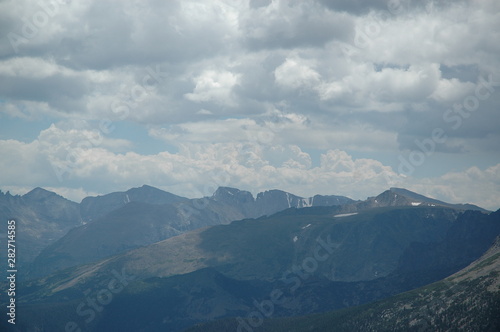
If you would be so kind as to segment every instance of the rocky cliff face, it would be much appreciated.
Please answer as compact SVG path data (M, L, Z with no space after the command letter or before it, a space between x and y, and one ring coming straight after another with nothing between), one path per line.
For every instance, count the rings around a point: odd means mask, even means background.
M271 190L259 193L255 197L249 192L227 187L220 187L211 198L215 200L224 202L229 205L238 206L247 218L254 218L262 216L271 215L277 212L290 208L300 208L318 206L323 206L342 205L354 203L353 199L343 196L328 196L316 195L308 198L300 197L284 191L278 190Z

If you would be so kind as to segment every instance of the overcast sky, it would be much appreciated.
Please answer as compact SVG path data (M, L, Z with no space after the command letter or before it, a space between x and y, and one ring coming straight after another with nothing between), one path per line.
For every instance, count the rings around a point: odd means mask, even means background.
M286 1L253 0L249 1L130 1L0 0L0 189L20 195L39 185L78 202L87 195L102 194L147 184L187 197L210 196L218 186L230 186L256 192L277 188L303 196L318 194L339 194L362 200L392 187L403 187L449 202L471 202L496 211L500 206L500 1L491 0L459 1L348 0Z

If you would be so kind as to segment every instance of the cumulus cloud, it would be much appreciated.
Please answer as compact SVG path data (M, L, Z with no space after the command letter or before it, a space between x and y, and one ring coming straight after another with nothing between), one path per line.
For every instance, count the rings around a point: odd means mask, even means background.
M195 87L192 93L185 94L186 98L192 101L199 102L203 102L212 101L220 105L234 106L235 104L232 95L232 89L238 82L238 74L234 74L228 71L222 71L209 70L205 71L194 79Z
M75 185L79 192L84 193L77 184L85 184L87 191L102 192L112 182L121 187L127 187L150 183L169 189L174 192L192 197L212 194L203 190L209 184L213 188L225 185L232 185L255 192L272 188L283 188L311 195L315 192L331 192L331 188L347 193L349 186L358 183L364 183L379 187L384 187L384 175L398 176L390 168L377 161L368 159L355 160L345 152L340 150L330 150L321 156L320 166L312 166L311 156L296 145L265 145L254 142L202 144L184 144L178 153L163 152L153 155L141 155L133 152L119 153L113 152L108 148L123 142L109 142L97 144L92 132L84 130L64 130L53 126L41 134L36 141L29 143L14 141L0 141L0 144L16 150L16 155L9 151L18 164L26 165L24 171L32 175L21 183L17 182L17 186L32 184L49 186L44 181L51 177L59 176L59 187L64 188L64 192L70 192L64 185ZM2 174L1 181L8 187L13 187L12 174L8 172ZM2 169L18 172L13 166L13 160L3 160ZM361 195L361 190L350 193Z
M306 87L312 85L320 80L320 74L306 64L302 63L300 59L287 58L284 63L279 66L274 72L275 80L277 84L294 89L298 88L302 86Z
M35 141L24 142L18 137L2 137L0 148L4 185L25 187L32 183L76 192L103 192L145 182L182 192L200 192L199 187L210 171L221 170L244 189L285 188L304 195L316 192L349 194L349 188L355 195L374 194L385 186L384 173L397 178L398 156L420 149L417 143L429 138L434 128L444 129L447 140L435 145L435 156L426 158L426 169L444 169L442 162L452 153L461 162L456 171L472 182L471 168L480 170L479 183L490 181L497 173L488 170L498 164L500 86L499 3L492 0L470 1L307 1L155 1L63 1L12 0L0 2L0 30L5 33L0 41L0 122L41 120L55 124L42 130ZM429 171L407 183L419 189L450 172ZM125 121L142 130L119 136L109 129ZM451 195L453 188L462 188L457 181L443 177L454 184L441 191L428 191L454 199L467 198ZM157 148L153 153L134 148L138 136ZM484 186L491 196L498 196L498 186ZM18 159L27 161L16 169L7 167ZM54 164L65 177L62 184L54 173ZM358 178L363 185L352 189Z
M408 187L425 195L429 195L449 202L460 203L471 203L493 210L497 210L500 205L500 197L495 194L500 188L500 164L483 169L476 167L472 167L462 172L450 172L435 178L420 179L418 182L414 180Z
M266 49L283 48L292 49L298 47L321 46L331 40L345 40L350 36L353 23L352 18L347 14L326 10L323 6L312 1L307 4L296 1L270 1L260 6L256 6L240 12L240 22L239 26L243 35L243 40L249 49Z
M0 176L5 190L11 190L15 193L21 193L30 185L43 185L75 200L81 199L90 193L104 193L112 181L114 190L124 190L130 187L149 183L178 194L190 197L208 196L219 186L235 186L255 193L272 188L279 188L305 196L317 194L344 194L360 200L369 195L375 195L391 186L403 186L427 195L452 202L469 202L493 209L500 205L497 196L491 194L500 191L499 171L500 163L484 170L474 167L462 172L450 172L439 177L418 179L397 174L392 168L374 159L354 158L344 151L336 149L321 154L319 166L312 165L311 156L295 145L264 145L252 143L185 144L178 153L161 152L155 155L142 155L135 153L115 153L99 146L61 147L52 135L58 134L77 141L80 136L88 140L87 132L62 131L52 128L51 132L44 133L36 141L29 143L9 141L0 141L0 147L16 160L3 159L1 167L6 171ZM20 168L12 166L22 165L21 171L30 175L22 181L10 182ZM59 170L62 181L55 186L47 185L47 178L56 176ZM6 150L5 146L15 149L16 153Z

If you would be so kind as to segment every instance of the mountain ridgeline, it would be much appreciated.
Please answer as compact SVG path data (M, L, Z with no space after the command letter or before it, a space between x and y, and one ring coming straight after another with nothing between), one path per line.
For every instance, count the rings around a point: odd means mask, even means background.
M189 199L175 195L147 185L145 185L139 188L133 188L124 192L115 192L101 196L84 198L80 204L80 211L82 219L86 222L90 222L104 216L113 211L122 207L131 202L138 202L159 205L186 201Z
M17 234L16 239L18 246L17 263L18 267L23 269L29 265L43 249L63 236L71 229L83 224L79 209L79 204L68 200L52 192L40 188L36 188L22 196L0 192L0 219L5 225L0 231L0 240L6 239L7 226L6 228L7 221L12 219L16 221ZM0 260L5 263L7 250L0 250Z
M398 188L392 188L375 197L359 202L342 196L317 196L304 198L278 190L271 190L254 196L248 192L226 187L219 188L212 196L198 199L184 198L147 186L123 192L88 198L77 204L40 188L24 196L3 195L0 199L4 211L10 211L9 218L16 218L19 210L41 215L37 227L60 227L58 238L46 238L37 255L26 267L31 275L18 282L16 303L18 319L15 326L9 326L9 331L214 331L268 331L387 330L391 325L396 330L445 330L464 325L471 330L495 330L499 311L499 262L500 211L490 212L474 205L449 204ZM3 293L8 285L3 283L0 287Z
M273 190L259 193L255 199L250 192L224 187L219 188L212 196L198 199L188 199L179 197L148 186L144 186L121 193L115 193L97 197L85 198L80 205L84 216L89 219L98 218L94 221L73 229L66 235L42 251L32 265L30 271L30 277L39 277L60 269L94 261L138 247L151 244L191 230L213 225L226 224L234 220L258 217L272 214L291 207L298 208L309 206L349 204L355 201L343 196L315 196L311 198L303 198L278 190Z

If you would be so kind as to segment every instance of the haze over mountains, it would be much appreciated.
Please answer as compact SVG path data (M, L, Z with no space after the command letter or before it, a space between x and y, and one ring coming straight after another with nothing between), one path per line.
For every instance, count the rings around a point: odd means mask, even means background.
M492 245L500 234L500 211L490 212L473 205L441 202L400 188L393 188L361 202L340 196L319 196L304 198L279 190L266 191L254 197L250 192L222 186L210 197L191 199L177 196L149 186L144 186L126 191L84 199L79 205L38 187L24 196L1 195L2 218L16 218L19 222L19 233L43 235L38 237L20 239L19 248L33 249L34 254L25 260L24 278L18 289L19 323L14 331L45 329L49 331L64 330L67 324L74 323L84 331L180 331L199 323L223 319L201 328L216 329L221 326L232 326L232 331L252 323L247 316L257 310L263 318L292 317L362 305L436 282L457 272L481 257ZM121 280L125 286L102 303L98 310L85 301L101 296L112 280ZM261 305L276 295L278 289L281 300L273 304L273 312L267 316ZM239 320L224 319L239 316ZM278 322L287 326L288 320Z
M233 220L269 215L287 208L324 205L344 204L354 202L348 198L340 196L315 196L311 198L303 198L278 190L273 190L261 193L254 198L251 193L232 188L221 187L210 197L192 200L170 194L149 186L144 186L121 193L114 193L98 197L85 198L81 204L82 218L89 220L97 217L96 221L74 229L42 252L34 262L31 271L33 276L41 276L58 269L88 262L122 252L137 247L154 243L193 229L220 224L226 224Z
M67 241L77 238L85 253L95 241L106 242L106 248L94 248L103 253L97 254L97 258L142 245L158 241L191 229L230 221L247 217L251 217L274 213L288 207L303 207L309 204L318 205L341 204L353 201L343 196L316 196L312 198L303 198L277 190L261 193L255 200L250 193L230 188L220 188L211 198L189 199L172 194L150 186L145 185L139 188L133 188L125 192L117 192L95 197L87 197L79 204L68 200L54 193L41 188L36 188L23 196L0 193L0 216L1 220L14 219L18 221L20 249L25 253L19 256L19 265L31 264L43 249L54 243L75 227L72 234ZM60 264L56 261L52 261L43 268L51 270L68 264ZM112 238L103 228L121 229L124 233L114 232ZM88 234L90 240L84 236L80 236L81 231ZM91 223L100 218L104 223ZM132 224L142 229L137 233ZM111 242L118 242L118 250ZM113 213L108 217L104 218L108 213ZM99 233L101 237L93 238ZM130 227L123 226L130 223ZM2 252L0 258L6 253Z
M345 205L344 212L349 213L362 209L385 206L401 206L417 204L447 206L459 209L469 209L484 210L474 205L455 205L431 199L403 189L393 188L378 196L357 203L347 197L314 195L314 197L304 198L279 190L272 190L260 193L255 197L249 192L227 187L221 187L210 197L195 199L189 199L172 194L150 186L145 185L139 188L133 188L125 192L117 192L95 197L87 197L79 204L69 201L54 193L38 188L22 196L2 195L1 203L4 207L0 216L5 220L11 218L19 218L21 234L19 240L28 254L20 257L20 264L31 264L25 277L38 277L62 268L89 262L141 246L151 244L191 230L212 225L225 224L235 220L269 215L288 208L300 208L314 206ZM36 214L35 218L26 216Z

